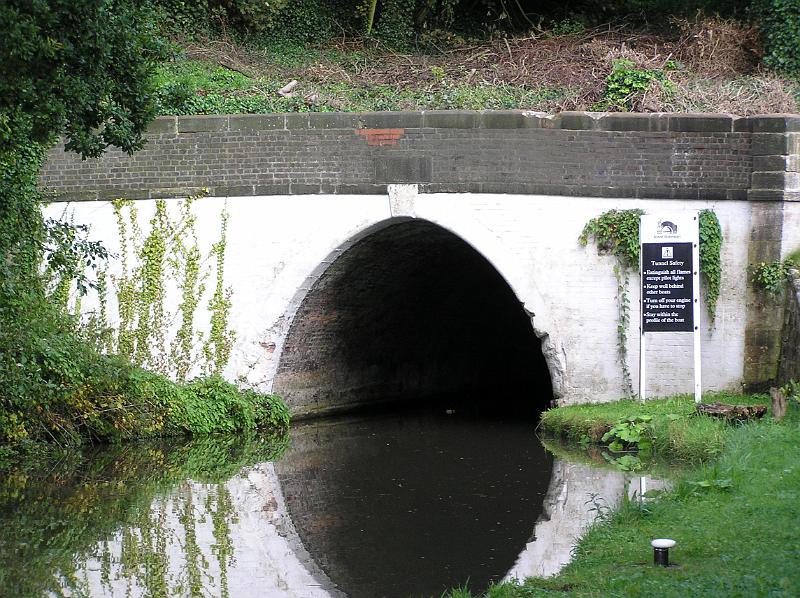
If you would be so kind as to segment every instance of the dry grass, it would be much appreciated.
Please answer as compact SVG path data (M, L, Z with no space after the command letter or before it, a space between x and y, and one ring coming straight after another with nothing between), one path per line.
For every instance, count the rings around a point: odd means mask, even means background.
M674 58L685 64L693 72L702 77L713 79L734 77L755 72L761 53L757 29L752 26L745 26L735 21L704 17L699 17L693 21L681 20L674 21L682 33L674 50Z
M748 115L759 113L798 111L790 82L757 70L760 53L757 31L734 21L715 18L699 18L672 22L674 35L644 34L608 27L589 30L579 35L550 36L546 32L529 37L488 41L480 44L455 48L435 55L416 53L397 53L361 40L345 39L308 53L308 58L287 62L280 59L280 48L272 53L245 49L227 39L184 43L187 58L209 61L250 76L300 81L300 88L310 89L331 84L342 84L356 88L387 86L400 90L433 91L445 86L510 86L530 90L562 90L557 101L537 109L552 111L590 109L602 99L607 77L618 60L627 59L636 69L662 70L671 84L665 86L655 80L650 89L633 98L633 110L645 112L720 112Z

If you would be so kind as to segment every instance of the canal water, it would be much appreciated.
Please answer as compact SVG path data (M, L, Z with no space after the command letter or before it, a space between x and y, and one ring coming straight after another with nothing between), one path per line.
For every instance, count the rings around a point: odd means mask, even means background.
M0 596L296 596L405 597L440 596L446 589L467 584L476 593L505 578L553 574L567 561L576 537L591 523L599 503L612 506L631 488L629 476L553 457L536 438L532 421L489 419L441 411L336 418L295 424L288 440L276 441L260 437L147 442L91 449L57 460L4 472L0 481Z

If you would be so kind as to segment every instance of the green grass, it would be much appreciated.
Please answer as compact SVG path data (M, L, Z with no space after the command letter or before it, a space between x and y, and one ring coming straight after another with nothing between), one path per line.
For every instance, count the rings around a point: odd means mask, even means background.
M597 521L578 544L573 561L557 576L549 579L530 578L522 583L509 583L492 586L486 595L491 598L520 598L536 596L668 596L744 596L800 596L800 526L797 519L800 496L800 407L792 402L787 417L779 424L769 419L736 426L722 426L723 447L718 459L680 474L673 490L643 504L628 500L609 518ZM613 404L564 408L567 416L585 426L592 411L612 419L636 403L622 402ZM668 537L678 541L669 558L678 566L667 569L652 566L651 538ZM649 408L655 417L685 408L687 398L654 402ZM763 397L727 396L731 402L755 403ZM453 596L468 597L461 587Z
M553 409L543 413L539 428L541 433L564 438L574 442L585 442L600 443L603 435L621 419L638 415L651 415L651 438L653 451L661 457L688 462L701 462L719 455L724 448L729 425L715 418L696 414L693 398L687 394L671 398L652 400L642 403L635 400L622 400L608 403L577 405ZM704 402L716 401L733 404L769 404L770 400L766 395L745 395L729 393L716 393L704 397Z
M182 85L192 89L215 90L235 90L246 89L254 85L254 80L240 73L202 61L188 60L182 60L159 65L153 81L157 89L169 85Z
M474 85L443 83L429 89L376 84L360 85L343 82L317 83L303 83L297 88L293 97L282 97L277 92L290 80L276 76L254 78L202 61L186 60L161 65L153 81L156 86L161 115L278 113L295 112L350 112L455 109L473 110L528 109L548 110L574 91L570 89L530 89L510 84Z

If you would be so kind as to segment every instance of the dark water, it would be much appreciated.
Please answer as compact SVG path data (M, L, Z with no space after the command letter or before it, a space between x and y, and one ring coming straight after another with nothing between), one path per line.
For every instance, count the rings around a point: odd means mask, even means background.
M432 596L467 582L475 590L485 589L491 581L502 580L533 533L551 477L552 459L535 437L532 422L475 419L443 414L398 415L305 424L293 429L291 448L276 466L287 507L301 540L330 579L352 598L388 596Z
M94 449L56 461L0 472L0 596L66 595L77 596L320 596L343 593L353 597L406 596L439 596L443 590L466 583L476 592L504 576L531 537L551 478L552 459L535 438L532 422L490 420L441 414L403 414L299 423L292 431L290 445L261 438L206 439L192 442L157 442Z

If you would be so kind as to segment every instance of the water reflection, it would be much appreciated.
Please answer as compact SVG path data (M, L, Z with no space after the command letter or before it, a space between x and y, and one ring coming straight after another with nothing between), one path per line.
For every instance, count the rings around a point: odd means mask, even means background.
M300 559L302 552L282 511L274 477L268 463L248 468L225 483L207 484L190 481L182 482L166 496L155 499L150 508L134 525L121 528L108 539L97 544L72 577L70 588L88 596L284 596L302 598L330 595L310 573L308 564Z
M209 583L223 594L226 571L237 556L232 555L234 541L239 541L237 528L247 516L236 487L247 482L247 474L237 474L246 466L275 459L285 450L285 442L259 438L216 438L188 442L151 442L70 453L62 459L36 465L24 464L0 475L0 563L0 585L3 595L21 596L65 595L69 596L146 595L199 595ZM218 582L213 582L216 566Z
M301 425L293 430L290 451L275 465L290 516L304 545L332 581L350 597L431 596L470 580L470 587L479 590L502 579L528 541L539 516L551 476L552 457L539 445L529 421L499 421L427 414L342 419Z
M145 443L93 450L39 467L23 467L0 473L0 560L0 594L14 596L297 596L438 596L444 588L463 584L468 579L474 592L501 578L553 574L568 558L575 539L595 518L587 497L594 493L612 506L633 488L630 475L549 457L533 435L531 424L423 414L412 416L330 420L295 426L290 449L276 462L286 445L262 439L207 439L202 441Z

